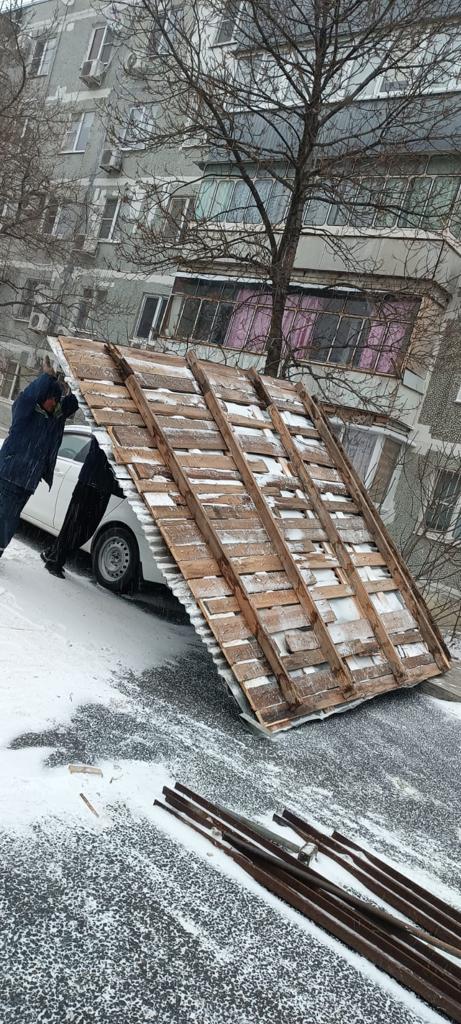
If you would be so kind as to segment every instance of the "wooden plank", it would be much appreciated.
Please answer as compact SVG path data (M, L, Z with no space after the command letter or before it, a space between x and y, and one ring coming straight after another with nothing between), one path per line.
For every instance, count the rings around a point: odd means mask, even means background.
M193 379L180 376L167 376L162 374L145 371L142 372L136 371L137 382L140 388L164 388L174 392L192 393L197 391L195 384ZM130 358L133 356L131 352Z
M216 577L201 577L197 579L191 579L188 584L192 593L196 599L224 596L232 594L232 588L222 576Z
M214 635L219 642L223 642L231 640L244 639L252 635L252 630L241 613L227 616L208 617L208 623Z
M240 438L233 435L225 414L211 386L209 379L194 352L188 352L187 361L202 389L209 409L215 419L239 470L250 495L261 517L263 525L271 539L278 556L300 603L305 610L319 638L321 644L327 655L327 659L337 673L342 686L347 689L352 685L352 678L348 667L338 655L328 633L327 627L319 617L317 609L299 569L266 500L257 487L254 475L247 462Z
M117 443L123 447L128 447L132 445L135 448L148 448L157 449L157 445L153 437L150 436L145 428L137 427L129 427L117 426L109 429L110 436L114 438Z
M384 556L389 569L393 574L408 605L417 622L438 666L444 671L450 666L450 656L439 631L432 620L429 611L408 570L401 559L393 542L377 514L363 485L338 440L333 434L323 414L316 403L308 394L303 385L297 385L296 389L308 416L317 428L337 468L341 470L351 495L355 500L379 550Z
M192 515L186 506L175 506L155 505L155 495L152 496L152 504L149 500L149 495L145 495L144 498L149 509L157 524L160 526L163 520L168 520L172 519L180 521L193 519Z
M236 663L232 666L234 674L239 682L244 683L254 679L266 676L270 671L268 664L264 661L258 661L254 660L241 663Z
M283 661L287 671L294 671L305 667L309 667L320 664L325 662L325 657L319 649L313 649L311 650L302 650L292 654L283 657Z
M294 653L298 651L320 649L318 639L312 629L299 632L287 632L284 640L289 651Z
M293 589L254 594L253 597L254 606L263 609L282 605L288 605L296 603L296 596ZM239 608L235 597L228 597L218 597L207 600L208 610L210 614L216 614L229 611L235 611Z
M161 415L154 413L158 417L159 423L168 435L170 430L200 432L204 431L216 434L216 428L211 416L207 410L208 418L206 418L202 412L199 418L193 419L180 415L179 411L179 407L172 407L166 415ZM154 412L154 404L149 402L149 407Z
M163 460L157 449L141 448L125 448L118 445L113 434L112 434L113 442L113 448L115 460L118 464L124 465L140 463L141 464L150 464L154 472L156 467L164 465Z
M309 627L309 620L306 612L300 604L285 607L265 609L261 610L261 618L267 628L275 632L287 631L288 629L305 628Z
M143 423L142 419L137 412L133 412L125 409L99 409L92 406L92 411L94 419L97 425L106 426L110 426L118 424L141 426Z
M155 440L167 466L172 473L173 477L210 549L219 571L233 588L239 602L240 608L247 626L256 637L275 676L283 696L290 704L298 704L299 700L295 686L285 671L279 653L262 623L257 609L255 609L239 575L240 570L235 567L238 560L231 561L224 551L212 522L189 482L183 468L177 461L174 453L171 449L168 437L155 416L151 412L138 381L125 359L121 357L115 346L105 346L125 380L125 384L141 415L151 436ZM203 570L202 575L211 574L208 570Z
M386 566L386 558L379 552L353 552L351 556L353 564L357 567L370 566Z
M252 638L243 643L223 643L223 651L229 664L233 665L234 663L255 660L261 661L264 660L262 651L257 641Z
M165 432L169 447L177 449L186 449L198 448L204 451L218 451L225 452L227 447L219 432L214 433L211 431L205 432L183 431L177 431L170 429Z
M122 410L136 413L136 408L133 402L130 398L124 397L124 388L119 388L121 396L113 399L103 394L93 394L85 396L88 404L92 411L97 410L117 411Z
M253 575L245 579L245 584L248 591L253 594L264 592L269 592L279 590L292 590L291 584L285 572L262 572L257 570Z
M326 453L320 450L308 449L306 448L302 450L302 458L304 462L315 464L317 466L325 466L334 468L334 463L331 457Z

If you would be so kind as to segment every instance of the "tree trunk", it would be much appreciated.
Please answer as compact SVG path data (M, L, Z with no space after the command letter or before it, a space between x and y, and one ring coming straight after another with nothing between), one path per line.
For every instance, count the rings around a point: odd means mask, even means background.
M287 293L287 286L285 283L274 284L272 291L272 302L271 319L266 348L266 359L264 367L264 373L269 376L277 377L279 374L283 353L283 322Z

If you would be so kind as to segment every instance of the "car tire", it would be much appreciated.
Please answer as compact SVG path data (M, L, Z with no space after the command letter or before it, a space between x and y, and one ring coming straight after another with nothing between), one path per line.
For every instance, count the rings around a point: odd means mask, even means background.
M98 583L102 586L115 593L123 593L135 589L139 581L140 562L138 545L135 536L128 527L114 525L103 530L98 535L92 549L92 557L93 571Z

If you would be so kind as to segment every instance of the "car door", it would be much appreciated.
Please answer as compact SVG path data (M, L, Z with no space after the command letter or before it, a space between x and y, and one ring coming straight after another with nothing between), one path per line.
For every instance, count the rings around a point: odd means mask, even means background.
M89 450L91 438L88 433L69 432L64 438L66 445L63 449L64 460L68 467L58 493L54 513L54 532L59 533L64 521L66 513L84 461Z
M70 488L69 500L79 472L82 465L75 462L75 456L89 446L89 439L88 434L70 431L65 431L59 450L51 490L46 482L41 481L38 487L27 503L23 512L23 518L37 525L51 533L58 533L60 526L56 527L57 513L61 493L64 487L66 495ZM78 468L73 484L72 480L74 467Z

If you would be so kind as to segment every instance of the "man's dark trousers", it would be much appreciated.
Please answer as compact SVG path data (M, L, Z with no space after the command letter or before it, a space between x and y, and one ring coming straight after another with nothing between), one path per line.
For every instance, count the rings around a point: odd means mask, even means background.
M29 499L32 492L0 477L0 554L6 548L14 535L19 525L21 512Z
M110 493L101 493L97 488L77 481L62 528L55 542L45 553L47 562L59 569L63 568L68 557L75 552L90 539L100 522L107 508L110 497Z

